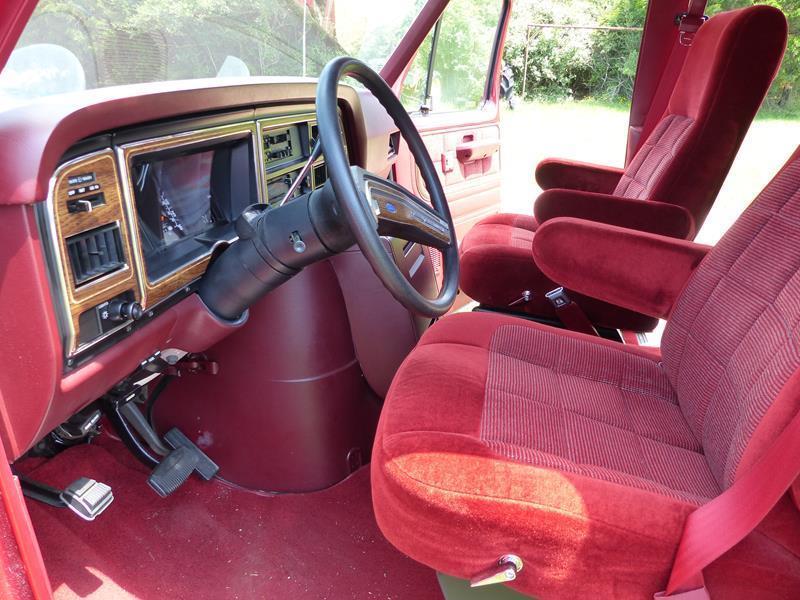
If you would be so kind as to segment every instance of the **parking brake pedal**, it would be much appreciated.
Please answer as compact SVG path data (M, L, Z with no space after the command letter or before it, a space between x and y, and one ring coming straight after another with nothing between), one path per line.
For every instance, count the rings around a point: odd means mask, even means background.
M165 497L175 491L188 479L192 472L197 472L204 480L209 480L215 476L220 468L208 456L193 443L177 428L173 428L163 437L172 450L159 464L153 471L148 479L148 483L160 496Z
M70 509L81 518L88 521L92 521L106 509L113 502L114 498L111 487L90 478L82 477L71 484L60 493L59 497L66 507Z

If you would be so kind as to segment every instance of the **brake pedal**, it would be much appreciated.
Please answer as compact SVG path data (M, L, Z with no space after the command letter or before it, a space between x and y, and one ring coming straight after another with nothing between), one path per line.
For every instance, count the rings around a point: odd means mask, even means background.
M81 518L88 521L92 521L110 506L114 499L112 488L105 484L89 478L83 477L72 483L60 493L59 497L63 504Z
M195 469L200 476L207 481L213 478L219 470L219 466L214 462L197 446L177 428L172 428L164 437L165 441L174 449L182 448L186 448L197 457L197 465Z
M159 463L148 478L148 485L162 497L166 497L175 491L187 481L192 472L197 472L204 480L209 480L215 476L220 468L214 462L182 433L177 428L173 428L164 437L165 441L174 449Z

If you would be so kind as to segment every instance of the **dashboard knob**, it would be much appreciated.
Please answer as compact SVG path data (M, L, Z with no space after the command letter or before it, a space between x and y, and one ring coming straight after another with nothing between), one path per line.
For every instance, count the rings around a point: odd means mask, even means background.
M142 318L144 314L142 306L137 302L127 302L119 300L116 300L109 303L108 308L108 320L115 321L138 320Z
M129 318L135 321L140 320L144 316L144 312L142 306L137 302L132 302L128 304L128 310L127 310Z

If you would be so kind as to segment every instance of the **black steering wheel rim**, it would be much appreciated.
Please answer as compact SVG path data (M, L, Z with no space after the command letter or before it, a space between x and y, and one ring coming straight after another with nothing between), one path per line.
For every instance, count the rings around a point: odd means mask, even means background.
M422 139L408 114L392 90L378 74L363 62L348 56L330 60L320 75L316 98L316 108L319 136L328 171L328 177L340 206L359 246L378 277L394 297L411 311L424 316L435 317L443 315L452 307L458 291L459 261L455 230L447 201L441 183ZM443 257L443 282L436 298L428 298L418 292L401 271L385 248L371 216L365 206L356 182L352 175L339 130L338 97L339 80L345 76L350 76L362 83L376 98L394 121L414 157L428 191L434 209L447 224L450 232L450 244L441 250Z

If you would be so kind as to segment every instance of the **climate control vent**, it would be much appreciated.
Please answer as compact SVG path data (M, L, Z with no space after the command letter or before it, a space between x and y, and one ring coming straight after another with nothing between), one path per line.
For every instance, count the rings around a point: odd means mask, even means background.
M119 227L115 222L71 237L66 240L67 249L75 286L78 287L105 275L123 268L126 264Z

